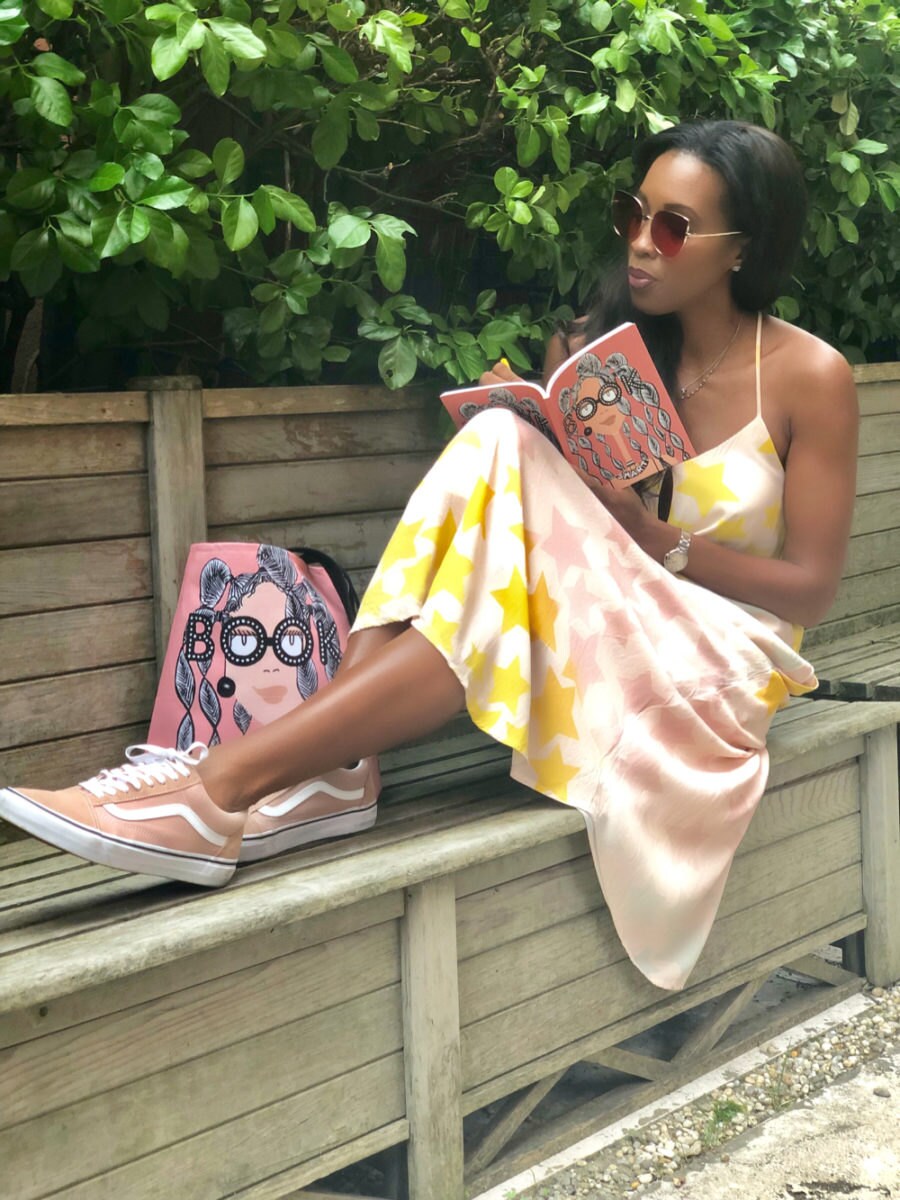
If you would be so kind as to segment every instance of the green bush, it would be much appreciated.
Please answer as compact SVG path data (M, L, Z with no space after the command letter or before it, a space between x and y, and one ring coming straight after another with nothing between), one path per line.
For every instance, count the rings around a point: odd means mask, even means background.
M630 181L630 151L636 136L694 116L734 117L766 124L793 142L805 166L811 201L809 237L793 290L778 311L827 337L854 359L897 355L899 242L892 235L900 188L896 67L900 22L893 4L827 0L823 3L608 0L451 0L379 7L356 0L170 0L0 0L0 82L4 103L0 220L0 273L7 312L7 357L34 297L44 297L43 387L116 385L133 372L197 371L210 381L227 378L272 381L372 379L375 367L392 387L407 384L422 366L464 382L502 353L523 368L558 318L581 308L612 242L606 210L613 187Z

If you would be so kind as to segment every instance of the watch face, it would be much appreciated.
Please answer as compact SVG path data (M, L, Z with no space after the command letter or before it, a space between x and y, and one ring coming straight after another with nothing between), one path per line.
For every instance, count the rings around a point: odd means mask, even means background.
M664 560L664 565L671 573L678 573L684 570L687 564L688 558L687 550L677 547L666 553Z

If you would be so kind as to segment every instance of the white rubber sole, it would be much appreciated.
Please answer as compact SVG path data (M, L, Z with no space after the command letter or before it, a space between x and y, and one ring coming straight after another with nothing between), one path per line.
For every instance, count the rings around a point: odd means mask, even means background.
M146 844L128 842L88 828L55 813L14 789L0 789L0 815L32 835L58 848L99 864L130 872L146 874L207 887L218 887L228 882L236 869L236 859L216 859L174 851L169 851Z
M377 802L363 809L353 810L316 820L301 822L289 827L260 834L245 835L242 841L238 861L244 863L259 861L308 844L316 841L360 832L374 825L377 815Z

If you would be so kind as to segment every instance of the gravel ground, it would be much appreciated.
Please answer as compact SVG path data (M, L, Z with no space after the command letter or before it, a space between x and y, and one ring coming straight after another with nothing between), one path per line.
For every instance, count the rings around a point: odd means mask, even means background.
M686 1173L708 1161L729 1161L727 1143L776 1114L809 1099L840 1078L855 1073L864 1064L878 1060L900 1047L900 983L890 989L868 989L865 1009L852 1018L806 1040L661 1119L632 1130L598 1154L524 1189L511 1188L504 1192L504 1200L570 1200L574 1197L610 1200L659 1190L661 1182L670 1194L684 1185ZM873 1095L890 1096L890 1089L884 1084L873 1088Z

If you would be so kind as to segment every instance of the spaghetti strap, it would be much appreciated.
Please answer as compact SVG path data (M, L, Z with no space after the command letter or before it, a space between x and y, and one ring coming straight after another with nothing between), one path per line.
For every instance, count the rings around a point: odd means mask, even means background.
M756 414L757 418L761 418L761 344L762 322L762 312L759 311L757 321L755 361L756 369Z

